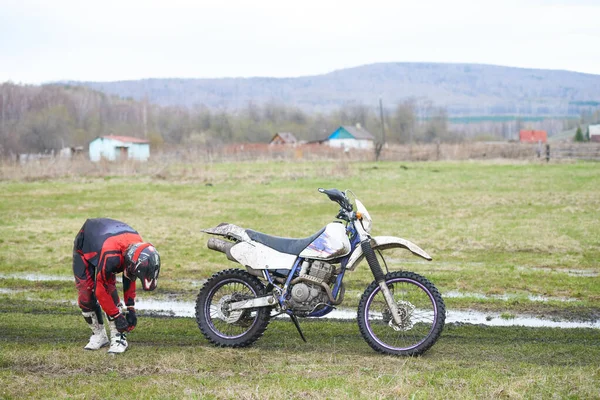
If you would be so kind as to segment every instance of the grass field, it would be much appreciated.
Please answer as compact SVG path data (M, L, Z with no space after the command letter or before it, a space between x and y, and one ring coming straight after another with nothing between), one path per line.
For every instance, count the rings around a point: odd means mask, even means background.
M104 216L127 221L160 250L163 263L159 287L154 293L138 293L138 302L153 299L193 300L202 281L218 270L235 266L219 253L208 251L202 229L225 221L279 236L307 237L332 220L338 208L317 191L317 187L351 188L369 209L374 221L373 234L399 236L417 243L435 259L428 263L402 251L392 254L392 268L412 270L431 279L442 293L462 293L445 299L448 310L475 309L511 315L522 312L540 316L596 320L600 318L600 166L595 163L531 163L494 161L423 163L272 162L264 163L142 165L120 169L109 175L47 176L37 180L18 180L19 172L2 167L0 180L0 398L57 397L88 398L124 397L193 398L327 398L331 397L384 398L588 398L600 397L600 332L596 329L500 328L454 325L447 327L438 343L424 357L407 359L386 357L374 353L361 338L355 322L303 321L309 344L303 344L288 320L274 321L254 347L242 350L214 349L201 335L192 319L141 316L139 327L131 335L132 348L124 357L110 358L103 352L83 352L88 330L72 301L77 297L72 282L63 280L30 281L19 273L71 277L72 240L86 218ZM365 286L373 280L367 267L363 265L348 275L345 307L355 307ZM544 297L543 301L532 300L532 295Z

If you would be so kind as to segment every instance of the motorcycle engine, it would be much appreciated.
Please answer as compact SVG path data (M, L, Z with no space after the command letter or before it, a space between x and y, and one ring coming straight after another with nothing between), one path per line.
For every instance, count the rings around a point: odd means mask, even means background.
M335 268L330 264L322 261L314 261L305 268L303 267L299 277L302 281L295 284L291 287L291 298L289 299L290 305L299 316L306 315L313 311L318 304L327 302L329 298L325 290L322 286L322 283L329 285Z

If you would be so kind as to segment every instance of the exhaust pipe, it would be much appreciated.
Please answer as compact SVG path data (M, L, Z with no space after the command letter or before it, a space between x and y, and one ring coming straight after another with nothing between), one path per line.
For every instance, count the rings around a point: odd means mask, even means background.
M230 250L235 243L216 238L210 238L207 243L207 246L209 249L224 253L230 261L239 262L231 255Z

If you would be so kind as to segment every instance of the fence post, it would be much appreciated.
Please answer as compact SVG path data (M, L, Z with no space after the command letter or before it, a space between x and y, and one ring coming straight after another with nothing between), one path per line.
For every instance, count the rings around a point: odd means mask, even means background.
M546 161L549 162L550 158L550 144L546 144Z

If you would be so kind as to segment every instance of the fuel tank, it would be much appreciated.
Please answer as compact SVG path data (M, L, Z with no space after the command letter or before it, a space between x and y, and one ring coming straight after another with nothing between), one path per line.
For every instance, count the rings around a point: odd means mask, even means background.
M341 257L346 255L350 252L351 248L350 242L347 236L345 226L341 223L334 222L328 224L323 232L301 252L299 256L305 258L323 260L329 260Z

